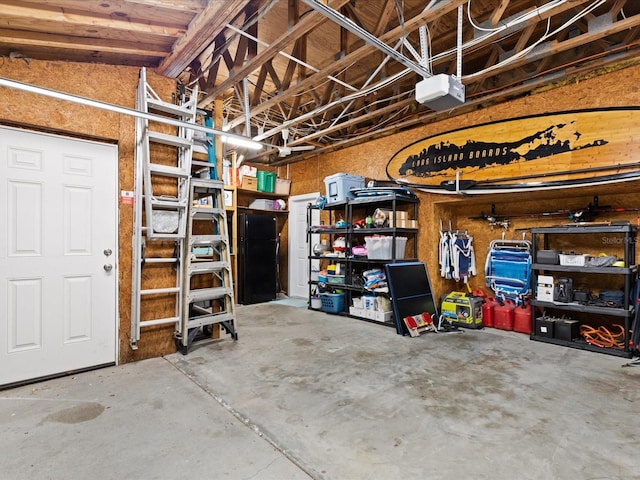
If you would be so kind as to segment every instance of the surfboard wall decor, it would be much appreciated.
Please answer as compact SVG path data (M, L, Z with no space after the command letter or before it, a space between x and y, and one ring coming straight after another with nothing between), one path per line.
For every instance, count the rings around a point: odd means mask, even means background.
M422 139L401 149L389 160L386 170L389 178L399 184L434 193L475 194L526 191L564 188L611 183L640 179L640 107L621 107L620 108L577 110L509 119L451 131Z

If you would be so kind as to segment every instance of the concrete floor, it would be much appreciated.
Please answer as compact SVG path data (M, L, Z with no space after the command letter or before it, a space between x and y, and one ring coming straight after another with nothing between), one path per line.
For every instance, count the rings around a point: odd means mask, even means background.
M200 341L184 356L179 354L85 373L0 392L0 478L5 479L154 479L185 478L277 480L318 479L640 479L640 367L622 368L627 359L529 341L526 335L489 329L427 335L417 338L401 337L383 326L275 303L238 307L239 340Z

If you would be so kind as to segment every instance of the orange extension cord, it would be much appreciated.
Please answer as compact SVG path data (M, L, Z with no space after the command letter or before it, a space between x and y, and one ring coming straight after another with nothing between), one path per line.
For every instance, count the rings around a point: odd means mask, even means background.
M595 328L588 325L582 325L580 328L580 332L586 342L592 345L605 348L615 347L617 348L624 349L624 329L621 325L615 324L611 326L618 329L618 332L613 332L602 326Z

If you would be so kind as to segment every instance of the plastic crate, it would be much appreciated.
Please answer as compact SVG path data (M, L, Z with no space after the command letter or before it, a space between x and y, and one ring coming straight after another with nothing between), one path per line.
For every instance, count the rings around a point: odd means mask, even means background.
M328 275L327 277L329 285L330 284L344 284L345 282L345 275Z
M390 236L377 236L373 237L365 237L368 259L380 259L384 260L393 258L398 259L404 259L407 237L395 237L395 257L392 257L392 241L394 237Z
M267 210L271 211L273 210L277 210L279 207L276 201L271 199L255 199L249 204L249 208L263 210Z
M275 189L276 179L276 174L272 172L266 171L257 171L257 190L268 193L273 193Z
M276 178L275 191L274 193L282 195L290 195L291 180L286 179Z
M587 258L589 257L589 255L583 254L559 254L559 262L561 266L585 266Z
M345 294L343 293L334 294L330 293L321 293L320 296L322 304L322 311L329 313L338 313L344 311L345 299Z

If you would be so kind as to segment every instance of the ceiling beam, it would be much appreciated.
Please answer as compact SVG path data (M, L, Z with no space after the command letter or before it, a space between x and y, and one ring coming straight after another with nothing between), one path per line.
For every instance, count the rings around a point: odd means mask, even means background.
M562 71L550 76L541 76L526 83L514 85L473 98L468 98L466 102L459 107L446 113L429 111L420 115L415 115L393 125L377 129L375 133L367 135L359 135L353 138L335 142L310 152L303 153L289 157L285 160L279 160L269 164L273 166L278 166L305 160L323 154L364 143L380 138L420 125L431 123L443 118L470 112L488 103L503 102L507 99L514 98L541 87L546 87L552 83L560 82L568 77L566 71ZM617 58L603 59L600 68L612 68L608 65L620 65L622 69L630 63L637 65L640 61L640 57L635 53L629 53L629 60ZM571 72L573 78L582 74L594 70L591 66L577 68Z
M169 53L157 45L140 43L133 44L129 41L109 39L85 39L85 42L78 42L76 37L65 35L0 29L0 45L12 46L15 50L17 46L40 47L51 49L64 49L93 52L97 50L101 52L110 53L115 53L128 56L154 57L163 58Z
M340 70L378 51L372 45L365 45L338 60L327 62L319 71L305 79L285 93L276 95L253 108L251 112L252 116L262 113L293 95L297 95L325 82L327 77ZM437 6L406 21L405 25L397 27L381 36L380 40L384 42L393 42L402 34L408 33L417 29L426 22L430 21L457 9L459 5L465 4L468 0L450 0L444 2L440 2ZM232 128L244 122L244 116L240 115L228 123Z
M394 49L377 37L373 35L339 12L329 7L317 0L301 0L310 7L322 13L336 23L363 40L368 44L373 46L401 64L426 78L432 76L428 69L403 55L403 54Z
M65 33L73 31L75 35L112 38L114 31L125 33L139 33L150 34L160 37L174 37L184 34L184 29L179 27L168 24L161 25L139 19L116 19L106 16L100 16L88 11L71 10L67 11L50 7L43 8L41 4L32 7L28 4L23 3L19 5L3 5L0 23L6 27L18 30L37 30L54 33ZM102 36L101 31L105 32Z
M200 53L215 38L224 30L226 24L230 22L244 10L250 0L228 0L223 2L214 1L208 2L204 10L191 22L186 33L175 42L171 54L163 60L157 69L158 74L173 78L178 77L182 72Z
M264 63L272 59L282 50L288 45L317 27L328 19L316 12L311 12L303 17L301 21L293 26L290 30L276 40L242 67L232 72L227 79L218 84L213 90L211 90L206 98L200 102L199 106L203 108L212 103L215 98L221 95L239 81L250 74ZM331 5L342 6L350 0L335 0Z

